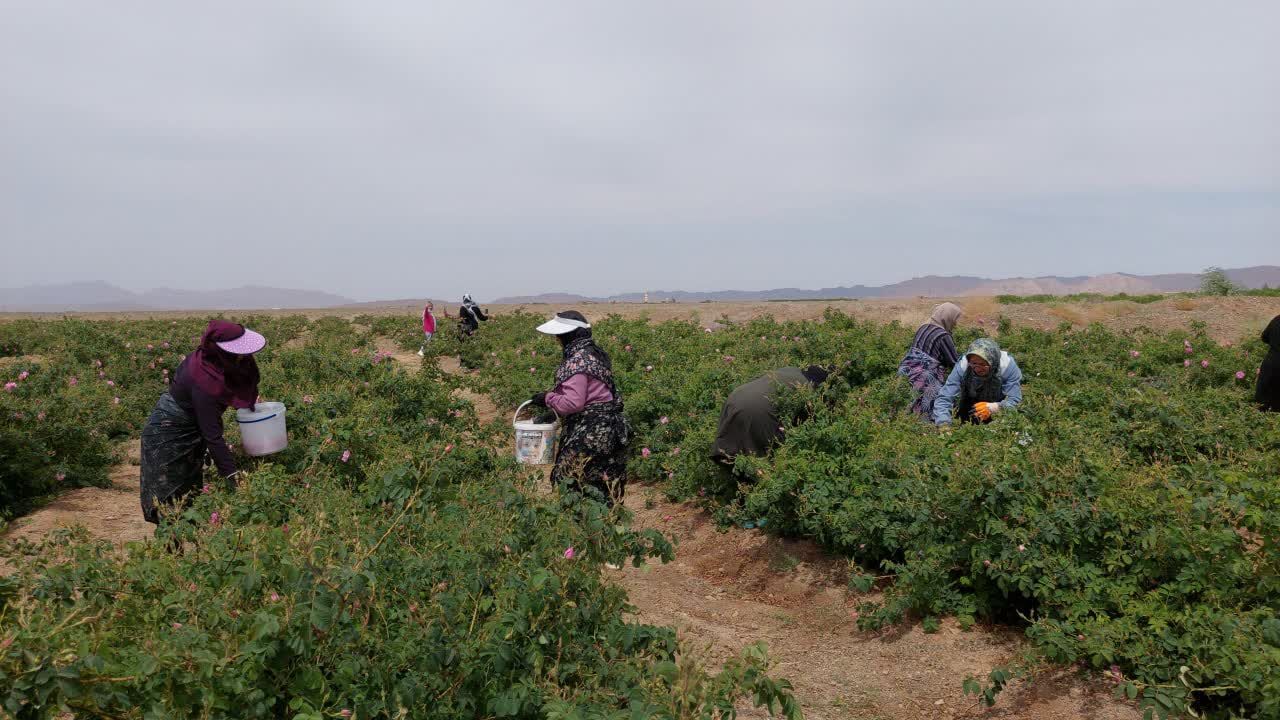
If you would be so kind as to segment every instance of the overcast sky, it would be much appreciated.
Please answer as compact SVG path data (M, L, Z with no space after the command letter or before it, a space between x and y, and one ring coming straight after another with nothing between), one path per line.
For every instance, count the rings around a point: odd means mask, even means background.
M391 2L171 2L0 0L0 286L102 279L134 290L162 286L202 289L258 284L327 290L359 299L507 294L881 284L927 274L1022 275L1197 271L1208 265L1280 264L1280 2L1269 0L870 2L527 1Z

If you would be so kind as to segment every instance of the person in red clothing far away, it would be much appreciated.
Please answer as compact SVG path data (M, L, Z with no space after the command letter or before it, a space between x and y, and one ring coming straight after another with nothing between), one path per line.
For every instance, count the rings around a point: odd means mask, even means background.
M424 341L418 353L419 356L425 356L425 346L431 342L436 330L436 321L433 312L433 304L429 300L425 306L422 321L422 328L424 335Z

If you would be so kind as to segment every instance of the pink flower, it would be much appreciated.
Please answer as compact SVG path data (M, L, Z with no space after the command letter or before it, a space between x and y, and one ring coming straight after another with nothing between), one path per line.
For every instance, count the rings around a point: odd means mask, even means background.
M1184 346L1184 353L1189 355L1193 353L1193 349L1191 345L1188 344Z
M39 411L41 412L38 412L36 417L38 421L43 421L47 416L45 412L43 411Z
M533 374L536 372L536 368L531 366L528 371L532 374Z
M626 345L625 344L624 350L628 352L631 352L633 348L630 344Z
M672 520L674 516L670 515L666 515L662 518L664 522L668 522Z
M212 490L211 486L207 483L202 485L201 492L203 494L211 494Z
M273 592L270 594L270 598L271 602L278 602L280 601L280 597L277 592Z
M113 400L113 404L118 405L122 402L120 397L114 397Z
M537 353L536 349L531 349L530 352L530 356L532 357L536 357Z
M1190 359L1186 359L1185 361L1184 359L1184 367L1190 367L1191 365L1191 361Z
M211 525L216 526L220 524L221 520L220 513L215 511L211 513L209 521Z
M1245 373L1242 371L1237 371L1235 374L1236 379L1239 380L1243 380L1245 377Z
M170 627L174 630L178 630L182 628L184 624L177 622L173 622Z
M162 375L163 375L167 376L169 372L167 369L162 369Z
M341 460L343 463L347 463L351 456L351 452L348 450L344 450L341 456Z
M290 532L290 527L288 523L286 523L282 525L281 529L283 534L288 535Z
M170 347L170 343L166 341L162 343L162 347L167 349L168 348Z
M451 443L446 445L444 452L447 453L451 452L454 447L455 446Z
M352 710L344 708L338 713L344 718L348 718L352 717Z
M565 549L563 555L565 559L573 559L576 554L575 550L571 545Z
M1140 357L1141 353L1137 350L1133 350L1131 351L1130 352L1130 356L1135 359Z
M1201 367L1204 368L1208 368L1210 364L1209 359L1205 359L1201 361Z
M149 351L154 349L154 347L152 344L148 344L146 347L147 351L148 349Z
M653 366L648 364L645 368L646 373L647 372L652 372L653 370Z
M671 452L672 455L679 455L680 453L680 449L679 447L675 447Z
M69 378L68 382L69 386L75 387L74 386L78 385L78 380L77 378L73 376L73 377Z
M311 404L313 401L313 397L310 395L304 395L302 399L303 403L306 404Z
M992 562L988 559L983 561L984 566L988 568L992 566Z
M100 359L96 359L93 361L95 366L96 367L100 368L104 366L103 365L102 361ZM128 347L128 345L125 346Z
M1018 552L1025 552L1026 548L1027 547L1023 544L1019 544L1017 548Z
M723 358L726 362L733 362L735 358L731 355L724 355Z
M1078 634L1077 636L1077 640L1082 642L1086 640L1086 636L1082 634Z
M784 341L788 340L788 336L783 335L783 336L780 337L780 340Z
M4 384L4 389L9 392L13 392L18 386L16 382L11 381Z
M642 457L647 458L651 456L651 451L649 447L643 447L641 452Z
M67 473L61 472L53 476L60 482L67 479Z
M985 323L984 319L980 318L977 319L977 324L981 326L985 324Z
M194 582L190 582L192 583L189 583L188 588L187 588L189 592L196 592L197 590L197 586Z
M1135 377L1136 375L1136 373L1132 371L1131 371L1126 374L1130 377Z
M114 381L112 380L107 380L105 384L109 387L114 387L115 385Z
M105 378L105 371L99 371L98 376L100 378Z
M860 618L860 614L858 610L855 609L850 611L850 616L855 622Z
M25 381L29 376L29 372L25 370L20 372L18 378L19 381Z
M669 419L667 416L663 416L659 419L660 424L664 424L664 425L669 423Z
M704 332L711 332L711 328L707 328Z

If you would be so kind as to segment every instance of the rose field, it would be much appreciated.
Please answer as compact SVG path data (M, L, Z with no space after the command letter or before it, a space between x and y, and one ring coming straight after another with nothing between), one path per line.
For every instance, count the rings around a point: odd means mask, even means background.
M708 718L760 712L798 718L803 702L764 644L744 636L733 656L710 663L697 658L672 627L642 622L606 565L658 565L674 556L673 539L619 511L548 491L543 473L510 460L509 410L548 385L560 356L554 341L531 330L546 317L517 311L498 314L466 343L443 331L420 362L417 315L326 317L283 315L236 318L270 338L261 358L263 397L287 404L290 446L277 456L239 460L247 471L237 492L226 491L211 471L205 491L151 541L114 545L76 527L0 544L0 714L20 718L388 718L397 717ZM597 342L610 354L632 426L629 494L645 489L699 507L722 531L803 540L846 565L848 613L867 637L904 630L1012 628L1026 637L1017 658L951 680L981 714L1018 684L1064 669L1120 698L1137 716L1280 717L1280 420L1250 405L1255 374L1265 350L1253 330L1226 341L1197 321L1164 330L1064 324L1052 330L1002 320L960 327L957 346L988 333L1017 358L1024 374L1025 404L991 423L942 433L907 412L911 394L895 372L915 326L867 321L833 309L812 319L651 320L610 315L588 308ZM0 521L14 521L74 487L103 485L208 317L155 320L23 319L0 324ZM785 440L768 458L741 459L732 474L708 461L722 403L732 388L773 368L812 363L838 368L824 388L784 394ZM493 399L497 419L478 414L475 396ZM458 357L467 374L442 370L444 357Z

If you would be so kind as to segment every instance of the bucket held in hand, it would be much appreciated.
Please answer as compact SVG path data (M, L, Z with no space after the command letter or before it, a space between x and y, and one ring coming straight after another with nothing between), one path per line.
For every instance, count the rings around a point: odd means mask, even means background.
M277 402L261 402L253 409L237 409L236 414L241 436L241 443L246 453L251 456L264 456L284 450L287 446L286 409L284 404Z
M539 423L532 420L519 420L520 414L525 407L530 405L531 401L526 401L517 408L513 420L515 436L515 457L520 464L543 465L552 463L554 459L554 450L560 424L558 420L551 423Z

